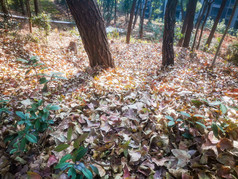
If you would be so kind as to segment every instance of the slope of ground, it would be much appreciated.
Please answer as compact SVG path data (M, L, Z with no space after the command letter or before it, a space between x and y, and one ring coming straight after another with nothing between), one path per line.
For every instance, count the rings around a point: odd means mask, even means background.
M44 97L47 103L59 104L61 108L52 119L56 121L52 127L54 131L48 131L48 138L37 151L32 147L27 156L21 154L21 160L11 157L6 151L7 145L1 141L15 129L13 125L18 118L14 114L4 116L0 124L1 138L0 163L1 175L19 178L33 175L29 171L43 178L58 178L67 176L52 169L55 164L61 157L73 150L73 143L66 151L58 152L54 150L57 145L67 142L67 135L69 126L74 126L73 139L89 134L82 144L90 149L82 161L87 165L92 163L99 169L100 177L105 178L160 178L164 177L173 178L230 178L238 176L238 142L238 119L238 68L219 58L215 68L212 71L208 68L214 55L198 51L196 56L190 58L187 49L176 48L175 66L165 70L161 69L161 44L145 43L135 43L128 45L124 43L122 38L110 40L111 51L116 63L116 68L96 74L88 67L88 59L81 42L75 31L65 32L54 30L47 39L42 37L41 32L36 33L32 36L39 39L38 43L29 41L30 37L23 31L17 35L6 32L0 35L1 40L0 59L0 99L9 100L8 105L9 109L14 112L24 107L19 102L28 98L32 100L41 96L39 89L43 87L37 83L33 73L25 74L25 69L18 68L23 65L15 60L19 58L28 58L35 55L49 67L41 73L62 72L67 79L59 82L51 83L49 91ZM79 51L77 55L67 51L67 47L71 40L77 42Z

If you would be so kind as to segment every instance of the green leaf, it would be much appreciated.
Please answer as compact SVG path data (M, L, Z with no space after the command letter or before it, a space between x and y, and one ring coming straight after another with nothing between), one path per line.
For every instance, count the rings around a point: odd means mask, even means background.
M89 169L85 168L82 170L82 171L84 175L87 179L93 179L93 175L91 171Z
M78 139L79 139L78 142L81 143L82 142L88 137L89 133L85 133L81 135Z
M198 100L192 99L191 101L193 104L194 105L198 108L203 104L202 102Z
M196 122L196 124L197 124L204 128L205 130L206 128L206 126L200 122Z
M185 116L190 118L191 116L191 115L187 113L182 111L182 112L179 113L184 116Z
M69 169L68 172L68 176L70 177L71 175L71 179L76 179L76 175L77 175L76 171L73 167Z
M57 105L53 105L48 108L50 110L57 110L62 109Z
M16 115L23 119L26 119L26 117L24 113L20 111L16 111Z
M169 120L174 121L173 117L169 116L165 116L165 118L167 118Z
M24 151L26 144L26 138L23 138L20 143L20 150L23 151Z
M227 107L223 104L220 105L220 109L222 112L222 114L226 114L227 112Z
M45 77L41 77L43 78L40 78L39 82L40 84L44 84L48 82L48 81Z
M17 59L17 61L25 63L28 63L28 61L24 59Z
M60 161L60 163L63 163L70 159L72 159L72 155L70 154L66 154L68 155L63 156Z
M171 127L175 125L175 122L173 121L169 121L168 123L168 127Z
M76 161L78 161L82 158L83 158L86 153L87 153L88 149L84 147L80 147L78 150L76 158Z
M62 151L68 148L70 145L66 144L61 144L57 146L54 150L58 152Z
M25 136L28 141L32 143L37 143L37 137L32 134L26 134L26 136Z
M207 118L205 116L198 114L196 114L192 117L203 118Z
M25 72L25 76L26 74L27 76L28 72L29 74L32 69L29 69Z
M58 169L65 170L67 168L72 166L72 164L68 163L60 163L58 164L53 168Z
M67 141L70 142L72 136L73 130L72 126L70 127L69 128L67 134Z
M48 90L47 83L45 83L43 88L42 91L43 92L47 92Z
M98 171L97 167L93 166L95 165L90 165L91 168L96 175L99 175L99 171Z
M209 103L210 106L216 106L221 104L221 102L220 101L217 101Z
M218 139L218 127L216 123L212 123L211 127L216 138L217 137Z

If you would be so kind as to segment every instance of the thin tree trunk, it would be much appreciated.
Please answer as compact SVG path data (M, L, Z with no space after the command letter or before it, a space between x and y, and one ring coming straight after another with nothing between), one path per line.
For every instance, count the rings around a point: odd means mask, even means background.
M35 13L37 17L39 13L40 12L39 8L39 4L38 0L34 0Z
M196 48L198 50L200 45L203 33L203 30L207 20L211 7L211 6L214 1L215 0L212 1L208 3L208 7L207 11L206 16L202 25L199 39L198 44Z
M148 0L146 0L145 3L144 10L143 8L143 13L141 18L140 25L139 38L142 39L143 37L143 31L144 21L145 13L147 5Z
M182 35L183 33L183 36L178 42L177 46L181 47L183 45L184 37L185 34L187 29L188 22L190 17L188 12L190 3L188 2L186 6L187 12L186 13L185 20L184 20L181 32Z
M238 0L236 0L235 4L233 8L232 13L231 15L225 31L220 42L218 47L214 58L212 63L211 68L215 67L214 66L219 52L222 44L227 33L231 24L233 18L236 11L237 6L238 4Z
M193 25L194 21L195 12L196 10L197 0L191 0L189 1L191 5L191 6L190 10L188 14L189 14L189 18L186 31L184 40L183 45L183 47L188 48L189 46L189 44L193 28L194 24Z
M209 0L204 0L202 6L202 8L200 10L196 24L195 23L195 28L197 28L200 17L202 17L202 15L204 12L205 14L204 9L206 9L206 4L208 1Z
M29 28L31 34L32 32L32 28L31 15L30 3L29 0L26 0L26 5L27 13L29 20Z
M150 8L149 13L148 24L151 23L152 13L152 7L153 9L152 4L153 0L151 0L150 3Z
M139 15L138 11L139 13L141 6L141 0L139 0L138 3L137 8L135 14L135 16L133 24L133 28L134 30L138 17L138 13Z
M136 2L138 0L133 0L133 3L131 9L130 16L130 20L129 21L127 33L126 42L128 45L130 42L130 37L132 28L132 24L135 10Z
M204 6L204 7L202 11L202 14L201 12L199 18L198 16L198 21L197 22L195 35L192 47L191 51L193 51L196 44L196 41L199 29L202 19L206 11L206 8L205 8L207 4L208 3L203 4Z
M183 2L183 0L180 0L181 11L182 19L183 21L185 17L184 15Z
M115 0L115 4L114 15L114 23L116 26L117 18L117 0Z
M207 48L208 47L210 47L211 42L215 32L221 16L226 4L227 0L223 0L221 5L219 9L219 11L216 18L213 26L210 33L206 43Z
M94 0L67 0L68 5L71 12L74 18L82 39L83 44L88 56L91 68L92 67L100 66L104 68L113 67L114 67L114 61L113 59L110 51L108 42L105 28L104 21L101 15L98 7Z
M20 0L20 4L22 12L22 15L26 15L26 11L25 6L23 0Z

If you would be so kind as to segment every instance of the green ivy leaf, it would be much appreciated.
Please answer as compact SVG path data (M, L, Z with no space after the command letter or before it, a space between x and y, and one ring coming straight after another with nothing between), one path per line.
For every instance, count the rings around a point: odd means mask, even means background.
M73 165L69 163L60 163L56 165L55 168L55 169L59 169L64 170L67 168L71 167Z
M209 103L210 106L216 106L221 104L221 102L220 101L217 101Z
M211 127L216 138L217 137L218 139L218 127L216 123L212 123Z
M66 154L68 155L63 156L60 161L60 163L63 163L72 158L72 155L70 154Z
M169 121L168 123L168 127L171 127L175 125L175 122L173 121Z
M196 124L197 124L204 128L205 130L206 128L206 126L200 122L196 122Z
M83 158L85 154L86 154L88 149L84 147L80 147L78 150L76 158L76 161L78 161L82 158Z
M26 138L23 138L20 143L20 150L23 151L24 151L26 144Z
M191 101L193 104L194 105L198 108L203 104L202 102L198 100L192 99Z
M70 145L66 144L61 144L57 146L54 150L58 152L62 151L68 148Z
M40 78L39 82L40 84L44 84L48 82L48 81L45 77L41 77L43 78Z
M71 175L71 179L76 179L76 175L77 175L76 171L73 167L69 169L68 172L68 176L70 177Z
M16 111L16 115L23 119L26 119L26 117L24 113L20 111Z
M52 105L51 107L50 105L48 109L51 110L57 110L62 109L57 105Z
M191 117L191 115L185 112L181 111L180 114L189 118Z
M37 143L37 137L32 134L26 134L26 136L25 136L28 141L32 143Z
M67 141L70 142L72 136L73 130L72 126L71 128L70 126L67 132Z
M169 116L165 116L165 118L167 118L169 120L174 121L173 117Z

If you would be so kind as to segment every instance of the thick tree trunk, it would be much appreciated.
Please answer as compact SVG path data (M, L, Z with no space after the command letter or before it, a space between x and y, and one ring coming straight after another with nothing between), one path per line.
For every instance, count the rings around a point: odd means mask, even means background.
M196 48L196 49L200 49L199 48L201 42L201 39L203 34L203 30L207 20L211 7L211 6L214 1L215 0L208 2L208 7L207 11L206 16L202 25L199 39L198 44Z
M39 8L39 4L38 0L34 0L35 13L37 17L40 12Z
M139 38L142 39L143 37L143 31L144 21L145 13L147 5L148 0L145 1L145 7L144 5L142 16L140 20L142 21L140 21L140 25Z
M26 11L25 7L24 2L23 0L20 0L20 4L22 12L22 15L26 15Z
M208 47L210 47L211 42L215 32L221 16L226 4L227 0L223 0L219 9L219 11L216 17L214 24L212 28L209 36L207 40L206 45Z
M67 0L68 5L71 12L74 18L82 39L83 44L88 56L91 68L92 67L100 66L104 68L113 67L114 67L114 61L111 55L107 38L104 22L97 5L94 1L95 0Z
M201 22L206 11L207 2L206 0L206 3L202 4L204 5L204 8L201 9L203 9L202 12L200 10L200 16L198 18L196 26L196 30L194 39L191 51L193 51L196 44L196 41L199 29Z
M7 7L6 2L5 0L0 0L0 4L2 9L2 11L5 15L4 16L4 20L7 21L8 17L8 11Z
M231 15L225 31L220 42L218 47L214 58L212 63L211 68L215 67L214 66L219 52L222 44L227 33L231 24L233 18L236 11L236 9L238 5L238 0L236 0L235 4L233 8L232 13Z
M183 44L183 47L188 48L189 46L189 44L193 28L194 24L193 25L194 21L195 13L196 10L197 0L189 0L189 1L188 5L189 4L188 8L189 6L188 12L187 14L189 18L188 19L187 28L186 26L186 31Z
M114 23L116 26L117 18L117 0L115 0L114 14Z
M183 0L180 0L181 11L182 19L183 21L185 17L184 15L183 2Z
M130 37L132 28L132 24L135 10L136 2L138 0L133 0L133 3L131 8L130 17L128 25L128 27L126 39L126 43L129 44L130 42Z
M142 3L141 5L141 0L139 0L137 4L136 13L135 11L135 16L133 24L133 28L134 30L138 17L139 13L137 13L141 11L140 10Z
M26 0L26 5L27 13L29 20L29 28L31 34L32 32L32 28L31 15L30 2L29 1L31 0Z
M164 29L163 39L162 56L162 65L164 66L173 65L174 63L174 51L173 46L174 34L174 30L176 18L176 8L178 0L168 0L168 2L166 8L165 16Z

